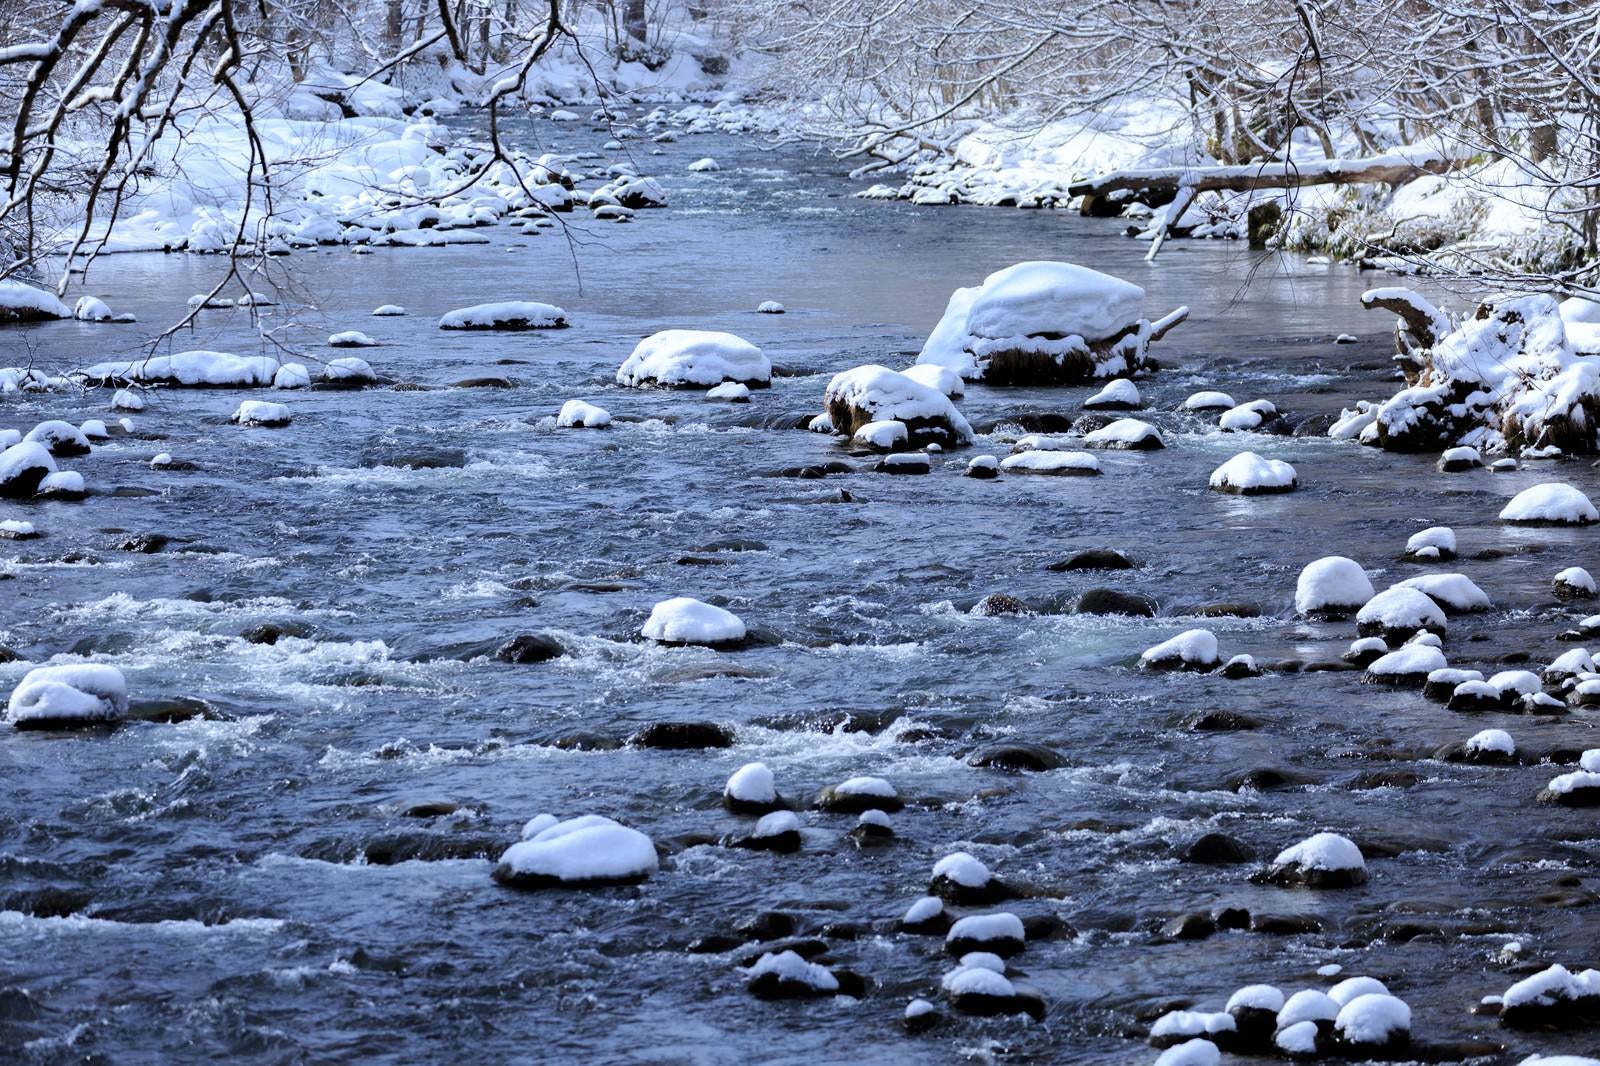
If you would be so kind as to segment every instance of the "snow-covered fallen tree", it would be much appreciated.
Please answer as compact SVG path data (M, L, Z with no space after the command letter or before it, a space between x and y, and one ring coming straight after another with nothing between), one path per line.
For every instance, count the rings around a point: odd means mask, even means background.
M1363 298L1364 306L1396 312L1397 361L1405 372L1407 387L1381 403L1363 402L1345 413L1329 434L1400 452L1432 452L1465 445L1488 453L1518 449L1558 449L1560 453L1590 453L1600 450L1596 418L1600 413L1600 305L1576 298L1559 303L1550 294L1493 297L1454 322L1419 294L1402 288L1370 290Z

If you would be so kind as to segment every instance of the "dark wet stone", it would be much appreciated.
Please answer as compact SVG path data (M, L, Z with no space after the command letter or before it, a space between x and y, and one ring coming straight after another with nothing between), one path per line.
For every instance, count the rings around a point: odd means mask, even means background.
M203 700L190 697L177 696L162 698L130 701L126 719L132 721L140 721L172 724L198 719L214 721L227 721L227 717Z
M64 918L82 912L92 904L92 898L87 891L49 886L9 893L0 904L0 910L20 912L38 918Z
M1547 789L1540 791L1537 797L1537 802L1543 805L1552 805L1576 808L1584 808L1600 806L1600 787L1579 787L1563 792Z
M794 936L798 930L799 924L793 915L779 911L762 911L739 923L734 931L745 937L745 941L771 941Z
M969 465L964 472L964 476L979 480L990 480L997 479L1000 473L998 468L993 466ZM929 1012L925 1017L937 1017L936 1012Z
M1513 665L1524 664L1532 661L1533 657L1531 653L1527 651L1514 651L1500 656L1499 662L1508 665Z
M410 805L401 811L403 817L423 819L429 819L448 816L455 813L459 810L459 806L453 802L438 800L440 801L427 801Z
M1251 851L1235 838L1223 833L1207 833L1181 849L1179 856L1183 862L1211 865L1239 864L1250 860Z
M973 608L972 613L981 616L989 617L1033 614L1032 610L1026 604L1012 596L1001 593L995 593L986 596Z
M708 935L692 941L685 949L688 953L697 954L719 954L731 951L741 947L749 941L741 937L726 935Z
M857 472L855 467L840 461L831 461L825 463L783 468L773 472L770 476L784 478L817 479L836 474L851 474Z
M847 836L860 848L872 848L888 846L894 842L895 834L892 827L864 821L853 827Z
M495 650L492 657L497 661L514 664L531 664L544 662L562 655L566 649L557 641L547 636L532 634L519 634L509 639Z
M872 808L894 814L904 808L904 801L897 796L884 796L861 793L840 793L835 786L827 786L818 793L811 805L815 808L832 813L857 814Z
M1255 618L1261 615L1260 607L1254 604L1231 602L1220 602L1201 605L1187 612L1201 617L1220 618Z
M1357 670L1355 664L1334 660L1306 662L1301 668L1301 672L1306 673L1339 672L1347 672Z
M1088 413L1078 417L1072 422L1069 432L1080 435L1085 435L1106 427L1117 420L1119 416L1106 414Z
M1387 787L1402 788L1411 788L1418 784L1420 779L1415 772L1399 769L1387 769L1363 772L1350 782L1349 787L1353 790L1367 790Z
M1095 588L1086 591L1079 598L1074 608L1074 613L1100 615L1123 615L1143 617L1153 617L1158 609L1155 601L1138 594L1103 588Z
M692 550L696 552L709 554L726 553L757 553L769 551L768 545L758 540L731 538L719 540L696 546Z
M666 750L696 750L731 747L734 741L733 730L721 725L707 722L661 722L648 725L635 732L628 740L629 746Z
M1251 927L1252 917L1247 909L1238 907L1220 908L1213 916L1219 930L1243 930Z
M1320 932L1322 928L1321 920L1311 915L1291 915L1257 914L1250 917L1250 931L1268 935L1300 935Z
M675 560L675 565L688 566L718 566L727 564L727 560L701 556L691 556L685 555Z
M822 710L757 717L755 723L776 730L830 733L879 733L901 717L902 711L898 709L881 710Z
M738 960L739 966L748 967L753 965L765 954L776 954L786 951L791 951L808 961L828 954L828 945L821 939L810 937L780 939L765 942L745 952Z
M623 747L623 742L617 738L595 733L579 732L560 736L554 740L552 746L564 750L589 751L614 751Z
M953 1008L964 1014L983 1017L1025 1014L1042 1021L1046 1012L1042 995L1024 984L1012 981L1014 994L1007 996L998 996L971 993L952 995L951 1001Z
M1237 658L1225 663L1217 672L1218 676L1228 680L1240 680L1261 677L1264 672L1252 662L1244 658Z
M485 376L468 378L451 383L451 388L466 389L482 388L503 389L510 389L516 387L516 383L509 379L501 377Z
M1249 770L1228 779L1227 788L1236 792L1246 790L1263 791L1302 786L1310 783L1311 779L1295 772L1268 767Z
M912 935L930 935L945 936L952 923L952 919L947 911L942 910L926 920L918 922L907 922L903 920L897 922L895 927L898 931Z
M117 486L107 494L114 498L145 498L160 495L158 490L135 486Z
M972 754L967 761L970 766L1011 771L1044 772L1065 766L1065 760L1056 752L1041 745L1017 743L993 745L980 749Z
M1211 710L1194 714L1184 721L1188 729L1196 731L1241 731L1259 729L1264 723L1261 719L1239 712L1223 710Z
M969 886L960 884L941 874L930 882L929 894L960 906L986 906L1021 897L1017 890L997 877L991 877L983 886Z
M1203 940L1217 933L1217 927L1211 916L1201 913L1189 913L1180 916L1167 923L1164 930L1166 936L1179 940Z
M1022 916L1025 937L1029 942L1065 939L1076 936L1076 931L1072 925L1054 914L1047 913Z
M967 953L980 951L988 952L1004 958L1010 958L1022 952L1026 945L1025 940L1011 937L998 937L987 939L981 939L970 937L960 937L946 940L945 949L947 953L958 959Z
M22 656L13 649L4 645L0 645L0 664L10 663L22 660Z
M943 1023L944 1017L942 1013L935 1009L913 1014L903 1015L903 1024L907 1032L914 1035L928 1032Z
M1057 572L1066 572L1082 570L1118 570L1135 568L1136 564L1124 554L1113 549L1099 548L1080 551L1067 558L1051 564L1045 569Z
M117 547L120 551L136 553L153 554L163 551L171 542L171 538L165 535L157 533L146 533L130 536L119 543Z
M485 858L495 862L512 842L502 838L471 835L458 835L403 831L382 836L367 842L362 849L366 862L375 866L386 866L408 861L432 861ZM496 869L495 880L507 883Z

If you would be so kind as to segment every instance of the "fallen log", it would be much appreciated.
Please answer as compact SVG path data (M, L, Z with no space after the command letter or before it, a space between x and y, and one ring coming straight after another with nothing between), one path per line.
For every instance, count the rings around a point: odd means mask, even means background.
M1191 192L1293 188L1321 184L1402 183L1425 175L1446 173L1462 162L1426 152L1410 151L1362 158L1182 168L1178 167L1119 170L1068 185L1067 192L1070 196L1103 197L1117 192L1142 191L1157 194L1176 194L1183 189Z

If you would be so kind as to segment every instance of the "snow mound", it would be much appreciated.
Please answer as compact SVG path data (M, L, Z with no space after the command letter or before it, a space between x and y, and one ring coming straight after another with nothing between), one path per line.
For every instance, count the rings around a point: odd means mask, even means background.
M1219 419L1219 428L1226 432L1246 432L1258 429L1264 424L1277 416L1277 409L1271 401L1263 400L1255 400L1234 407L1225 412Z
M1297 473L1291 464L1277 460L1267 460L1253 452L1242 452L1212 472L1209 484L1212 489L1244 495L1251 495L1288 492L1297 487Z
M1323 991L1312 989L1305 989L1291 995L1277 1015L1277 1025L1281 1030L1304 1023L1313 1023L1321 1021L1333 1022L1342 1006Z
M1008 472L1026 474L1079 476L1100 474L1099 460L1090 453L1078 451L1064 451L1045 449L1036 449L1006 456L1000 462L1000 468Z
M1154 1066L1218 1066L1221 1062L1221 1052L1213 1042L1202 1038L1196 1038L1180 1044L1169 1047L1156 1058Z
M616 381L624 386L710 387L732 380L753 387L765 387L770 383L771 369L769 361L759 348L729 333L708 331L674 329L659 332L641 341L617 371Z
M693 173L707 173L720 171L721 167L715 159L710 157L704 157L693 162L688 165L687 170Z
M655 846L645 834L602 817L588 816L557 823L509 847L492 873L497 882L519 888L568 887L628 883L645 879L659 868Z
M1408 1036L1411 1025L1411 1012L1409 1006L1396 997L1383 993L1368 993L1355 997L1342 1007L1335 1021L1335 1029L1349 1045L1384 1045Z
M1316 613L1340 614L1358 610L1375 596L1375 592L1370 580L1363 568L1352 559L1331 555L1315 561L1304 567L1297 581L1295 600L1296 612L1305 615Z
M1208 669L1216 666L1219 661L1218 643L1214 634L1205 629L1194 629L1186 631L1147 649L1140 655L1140 666L1150 669Z
M748 386L742 383L729 381L713 387L706 392L707 399L736 403L749 403L751 396L751 392Z
M320 380L325 385L334 385L340 387L357 387L379 383L377 375L366 361L357 357L342 357L331 360L324 365Z
M747 632L745 625L737 616L723 609L689 597L679 597L656 603L641 631L644 637L661 643L715 646L739 642L745 639Z
M165 356L155 356L129 361L98 363L87 368L79 375L88 382L99 384L155 384L192 387L252 387L270 385L279 368L279 361L269 356L243 357L214 351L196 350Z
M1370 599L1357 613L1358 632L1364 636L1383 636L1387 639L1397 636L1410 634L1422 629L1442 634L1448 629L1445 615L1434 599L1420 589L1402 584L1389 588Z
M852 438L852 442L883 451L890 451L908 442L908 432L904 423L892 420L868 422L857 429Z
M114 393L111 406L113 410L132 411L143 411L146 405L143 397L137 393L127 389L119 389Z
M54 294L12 279L2 279L0 283L0 324L16 322L28 322L71 318L71 312Z
M1218 391L1201 391L1192 394L1183 402L1182 409L1189 411L1200 411L1223 410L1234 408L1236 404L1234 398L1229 394Z
M1425 557L1435 559L1444 559L1453 558L1457 551L1457 541L1454 531L1447 527L1429 527L1409 537L1406 544L1406 555L1421 557L1429 549L1433 549L1433 553Z
M1123 418L1114 421L1099 429L1086 434L1083 440L1084 447L1109 449L1152 450L1166 447L1156 427L1139 419Z
M304 364L296 363L288 363L280 366L273 379L272 388L283 390L290 390L311 387L311 376L309 370Z
M1447 660L1440 649L1427 645L1410 644L1380 657L1367 666L1367 676L1371 681L1398 684L1409 683L1417 679L1424 679L1434 671L1448 668Z
M376 317L397 317L406 315L407 311L403 306L392 304L384 304L376 308L371 312L371 316Z
M328 338L328 343L331 347L342 348L369 347L378 346L378 342L365 333L353 330L332 333Z
M898 372L921 384L934 389L953 399L961 397L965 390L965 383L960 375L941 365L928 363L914 365Z
M602 428L611 424L612 416L604 409L581 400L574 399L564 402L557 416L557 426L561 428Z
M1083 406L1088 409L1112 409L1131 410L1139 408L1142 404L1141 395L1135 383L1128 378L1119 378L1112 381L1094 395L1085 400Z
M1508 732L1498 729L1488 729L1476 733L1466 741L1465 747L1468 752L1487 753L1497 753L1509 756L1516 753L1516 744Z
M1403 580L1394 587L1419 590L1434 600L1444 611L1452 613L1463 613L1489 610L1493 604L1485 592L1463 574L1429 574Z
M767 808L779 802L773 773L764 763L752 762L745 765L731 775L725 785L724 794L725 803L751 808Z
M786 309L781 302L774 300L768 300L760 302L756 309L758 313L767 314L784 314Z
M1346 837L1330 832L1320 832L1280 852L1259 879L1269 884L1315 888L1344 888L1363 884L1367 877L1364 859L1358 847Z
M445 330L486 330L517 331L567 328L568 322L565 311L553 305L531 301L506 301L480 304L450 311L439 319L438 328Z
M243 401L231 416L230 420L242 426L251 426L269 428L280 428L290 424L291 418L289 408L284 404L266 401L252 401Z
M965 318L968 332L977 338L1004 339L1042 335L1077 336L1088 342L1108 339L1138 322L1145 294L1139 286L1081 266L1061 262L1033 261L1016 264L986 277Z
M1546 483L1526 489L1513 498L1498 515L1499 519L1506 522L1523 523L1583 524L1600 521L1600 514L1585 494L1570 485L1559 483Z
M116 721L126 714L128 707L126 683L121 671L111 666L92 664L74 664L39 667L29 671L12 692L8 704L7 717L18 729L49 728Z

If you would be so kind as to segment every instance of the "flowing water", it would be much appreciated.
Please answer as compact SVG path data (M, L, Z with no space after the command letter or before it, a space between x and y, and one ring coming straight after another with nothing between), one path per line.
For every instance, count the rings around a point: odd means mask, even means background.
M1431 760L1432 748L1501 725L1529 752L1590 747L1591 719L1472 718L1346 672L1273 672L1252 681L1140 673L1139 651L1196 624L1263 663L1336 661L1355 625L1296 621L1291 600L1299 567L1329 553L1358 558L1381 586L1424 569L1398 560L1407 535L1434 523L1456 528L1464 571L1495 598L1494 611L1451 620L1451 664L1489 669L1516 652L1547 663L1581 609L1552 602L1550 576L1593 559L1593 532L1504 528L1494 518L1506 497L1544 479L1600 489L1586 465L1530 463L1518 474L1437 475L1429 462L1314 437L1226 434L1173 408L1202 387L1272 399L1298 420L1392 392L1387 317L1358 309L1371 275L1288 260L1251 273L1253 254L1236 244L1173 242L1151 266L1116 223L1060 213L865 202L829 156L710 134L634 154L669 187L672 209L529 239L497 226L482 247L301 252L275 264L285 297L263 320L275 340L319 357L330 330L364 328L384 345L361 353L389 378L431 387L493 375L513 386L290 393L291 429L242 429L227 422L239 392L163 391L123 436L72 462L96 492L87 502L6 505L46 535L4 548L0 640L32 660L83 657L122 668L135 700L201 698L218 714L175 724L132 722L106 735L0 735L0 1058L27 1061L933 1062L937 1061L1148 1062L1148 1021L1170 1005L1220 1007L1236 986L1324 987L1319 966L1380 977L1413 1007L1418 1040L1507 1042L1515 1051L1592 1049L1593 1039L1508 1035L1469 1008L1530 970L1497 957L1510 940L1538 965L1594 961L1595 816L1533 803L1552 765L1489 770ZM1090 389L970 389L961 407L983 433L975 451L937 456L930 477L888 477L796 424L817 411L829 375L862 362L908 363L954 289L1016 260L1080 261L1145 285L1150 313L1187 303L1195 315L1158 347L1165 369L1139 382L1166 451L1104 454L1102 478L962 478L969 454L1008 451L1021 413L1078 414ZM1036 893L1016 913L1058 916L1078 932L1033 942L1012 962L1049 1000L1045 1021L953 1018L923 1037L902 1032L900 1013L950 968L941 941L893 931L939 857L963 848ZM491 882L491 858L537 813L603 813L645 831L667 850L661 871L636 888L522 894ZM216 259L133 254L96 263L88 286L139 326L57 325L0 333L0 363L79 364L130 349L215 279ZM889 848L857 849L846 815L805 812L803 850L782 856L705 842L749 827L718 802L730 772L764 760L792 800L857 773L886 776L909 801ZM639 337L670 326L728 330L761 345L784 374L746 406L614 386L611 375ZM745 992L740 957L685 949L762 911L783 911L873 986L865 999L766 1004ZM1253 886L1246 876L1280 849L1324 828L1350 835L1370 857L1367 886L1335 893ZM636 635L652 603L682 594L725 604L768 638L737 653L651 646ZM575 327L539 334L441 334L435 317L462 304L519 297L562 304ZM1241 498L1206 491L1211 469L1246 448L1294 463L1303 487L1285 497ZM1223 932L1196 942L1163 935L1169 919L1226 907L1315 920L1311 933ZM691 719L732 726L733 747L696 753L610 747L644 723ZM0 426L110 416L106 391L0 399ZM176 346L265 351L244 313L207 311ZM1048 745L1065 767L1017 775L968 765L973 750L998 741ZM1155 598L1158 617L1113 619L1064 613L1078 593L1097 585ZM1243 867L1183 864L1175 850L1210 830L1238 837L1255 855ZM497 663L482 652L520 632L555 636L567 654L537 666ZM573 396L601 404L620 419L606 431L556 431L552 415ZM1102 545L1141 562L1118 573L1050 572L1048 563ZM1185 719L1212 709L1260 718L1253 731L1194 732ZM816 481L770 476L782 468L842 458L860 471ZM969 608L999 591L1041 613L984 618ZM543 130L547 148L594 148L605 132ZM1235 790L1240 774L1284 770L1285 787ZM1254 604L1260 617L1193 617L1216 602ZM118 550L131 535L171 537L155 554ZM264 622L292 631L271 646L240 637ZM156 451L199 464L189 473L151 470ZM379 303L406 305L408 318L366 318ZM0 665L0 691L28 670ZM710 154L721 173L685 173Z

